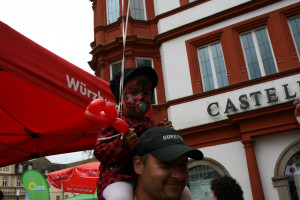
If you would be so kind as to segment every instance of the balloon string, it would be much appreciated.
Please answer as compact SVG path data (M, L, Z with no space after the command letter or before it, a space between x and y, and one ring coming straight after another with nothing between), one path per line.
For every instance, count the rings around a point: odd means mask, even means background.
M97 139L100 141L109 139L120 136L120 134L122 138L122 133L120 133L109 137L101 138Z
M126 17L125 21L125 23L123 18L124 8L124 0L122 0L122 27L123 45L123 55L121 69L120 85L119 94L119 101L118 110L118 114L120 114L120 110L122 110L123 100L123 87L124 77L125 55L126 37L127 33L128 19L129 14L130 0L128 0L128 4Z
M117 110L119 118L120 117L122 117L122 112L119 111L122 110L123 98L123 89L124 75L125 57L125 56L126 36L127 32L128 19L130 3L130 0L128 0L128 5L126 17L125 21L124 22L123 15L124 5L124 1L122 0L122 27L123 45L123 55L121 69L120 83L119 94L119 99L118 110ZM114 135L110 137L101 138L100 140L105 140L113 138L121 135L121 139L123 136L123 135L121 132L120 134Z

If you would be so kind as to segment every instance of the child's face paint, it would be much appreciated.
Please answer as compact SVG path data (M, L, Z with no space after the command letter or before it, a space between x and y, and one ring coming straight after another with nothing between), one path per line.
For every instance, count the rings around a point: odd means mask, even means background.
M150 79L144 76L136 76L136 77L129 81L126 85L124 89L124 104L126 105L123 105L124 111L126 113L133 116L140 117L144 116L150 108L152 96L151 83Z

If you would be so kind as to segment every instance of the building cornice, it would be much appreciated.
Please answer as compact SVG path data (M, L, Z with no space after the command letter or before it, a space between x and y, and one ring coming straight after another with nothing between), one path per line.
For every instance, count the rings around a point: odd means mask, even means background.
M259 78L245 81L233 84L232 84L228 86L213 90L205 92L199 93L185 97L172 100L167 102L164 106L168 108L168 107L188 102L207 97L212 96L223 93L236 90L242 88L249 86L255 85L257 84L266 82L293 75L298 74L300 73L300 66L296 67L288 70L282 71L272 75L266 76Z
M244 14L261 8L275 3L281 0L264 0L256 1L258 0L254 1L251 1L238 6L213 15L207 17L190 23L176 28L158 35L155 38L156 43L159 45L167 41L190 33L207 27L227 20Z

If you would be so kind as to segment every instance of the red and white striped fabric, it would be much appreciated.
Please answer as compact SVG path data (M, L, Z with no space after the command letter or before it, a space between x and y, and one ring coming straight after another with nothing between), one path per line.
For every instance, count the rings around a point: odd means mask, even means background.
M55 187L59 189L62 187L65 192L79 193L90 194L94 194L96 189L96 183L99 176L99 168L100 162L91 162L93 163L89 163L61 170L54 172L48 174L48 182Z

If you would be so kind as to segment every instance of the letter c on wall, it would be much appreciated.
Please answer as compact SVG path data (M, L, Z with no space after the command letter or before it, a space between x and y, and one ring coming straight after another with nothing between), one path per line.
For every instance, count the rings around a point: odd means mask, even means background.
M215 114L212 113L212 106L215 105L216 105L217 109L218 107L219 109L218 102L214 102L210 104L209 104L207 108L207 110L208 114L212 116L216 116L219 115L219 112L218 112Z

